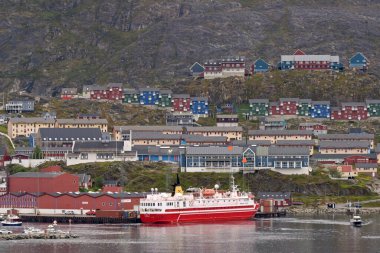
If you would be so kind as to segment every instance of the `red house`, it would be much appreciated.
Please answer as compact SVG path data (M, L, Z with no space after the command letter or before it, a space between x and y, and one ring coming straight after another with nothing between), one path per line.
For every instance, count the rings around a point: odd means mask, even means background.
M347 102L341 104L341 108L332 108L331 113L331 119L334 120L366 120L368 117L368 113L366 104L361 102Z
M123 97L123 88L121 83L109 83L107 86L107 99L113 101L121 101Z
M189 94L173 94L172 99L172 111L175 112L191 112L191 99Z
M314 135L327 134L328 127L327 126L327 125L320 123L300 123L299 128L299 130L312 130Z
M103 87L96 85L92 85L94 86L90 86L90 99L97 100L109 99L108 98L107 90Z
M280 101L275 103L270 103L270 106L269 111L270 115L294 115L294 116L298 114L298 110L299 99L297 98L280 98Z
M20 192L37 193L44 192L48 193L65 192L79 192L78 176L72 175L67 173L59 172L20 172L9 176L9 192L14 193Z

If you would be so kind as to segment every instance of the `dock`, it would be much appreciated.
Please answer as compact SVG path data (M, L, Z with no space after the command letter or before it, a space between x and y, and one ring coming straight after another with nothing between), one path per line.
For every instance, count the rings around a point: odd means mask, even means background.
M46 233L44 234L0 234L0 240L15 240L34 239L67 239L78 238L78 235L73 234L69 233L63 233L65 234L59 233Z
M281 211L269 212L258 212L255 214L255 218L267 218L282 217L286 216L286 210L279 210Z
M93 216L75 215L46 215L24 214L19 215L23 222L33 222L52 223L55 221L61 224L67 223L67 224L71 223L82 224L113 224L134 223L141 223L140 218L136 217L130 217L126 218L122 217L97 217Z

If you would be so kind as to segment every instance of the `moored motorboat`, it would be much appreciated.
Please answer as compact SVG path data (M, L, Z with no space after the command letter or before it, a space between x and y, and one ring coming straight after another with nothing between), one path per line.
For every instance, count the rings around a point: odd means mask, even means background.
M355 215L350 219L350 223L354 226L357 227L361 227L363 222L360 216L359 215Z
M22 225L22 221L21 220L18 216L13 214L9 214L5 219L6 220L1 221L1 224L4 226L20 226Z
M240 192L234 182L232 177L232 183L231 190L227 192L218 192L219 185L215 185L215 189L204 190L197 193L188 194L184 194L180 185L179 179L177 174L177 183L173 185L173 190L172 194L168 193L158 193L156 189L152 189L152 194L147 195L147 198L140 201L140 218L143 223L171 223L194 222L226 221L235 220L245 220L254 217L260 205L254 201L254 196L248 193Z

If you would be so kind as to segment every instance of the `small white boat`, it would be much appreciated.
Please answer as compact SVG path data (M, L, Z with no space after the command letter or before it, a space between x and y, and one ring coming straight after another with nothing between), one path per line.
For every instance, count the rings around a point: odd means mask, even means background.
M26 234L31 235L44 234L44 231L41 229L36 228L32 227L29 227L25 229L24 232Z
M360 216L359 215L355 215L350 219L350 223L354 226L357 227L361 227L363 222Z
M18 216L13 214L9 214L5 219L4 221L1 221L1 224L4 226L21 226L22 224L22 222Z

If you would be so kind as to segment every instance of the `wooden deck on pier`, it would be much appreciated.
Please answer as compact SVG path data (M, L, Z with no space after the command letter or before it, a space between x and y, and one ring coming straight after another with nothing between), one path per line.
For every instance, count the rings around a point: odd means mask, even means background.
M264 218L281 217L286 216L286 210L283 210L279 211L266 213L262 212L257 212L255 216L255 218Z

